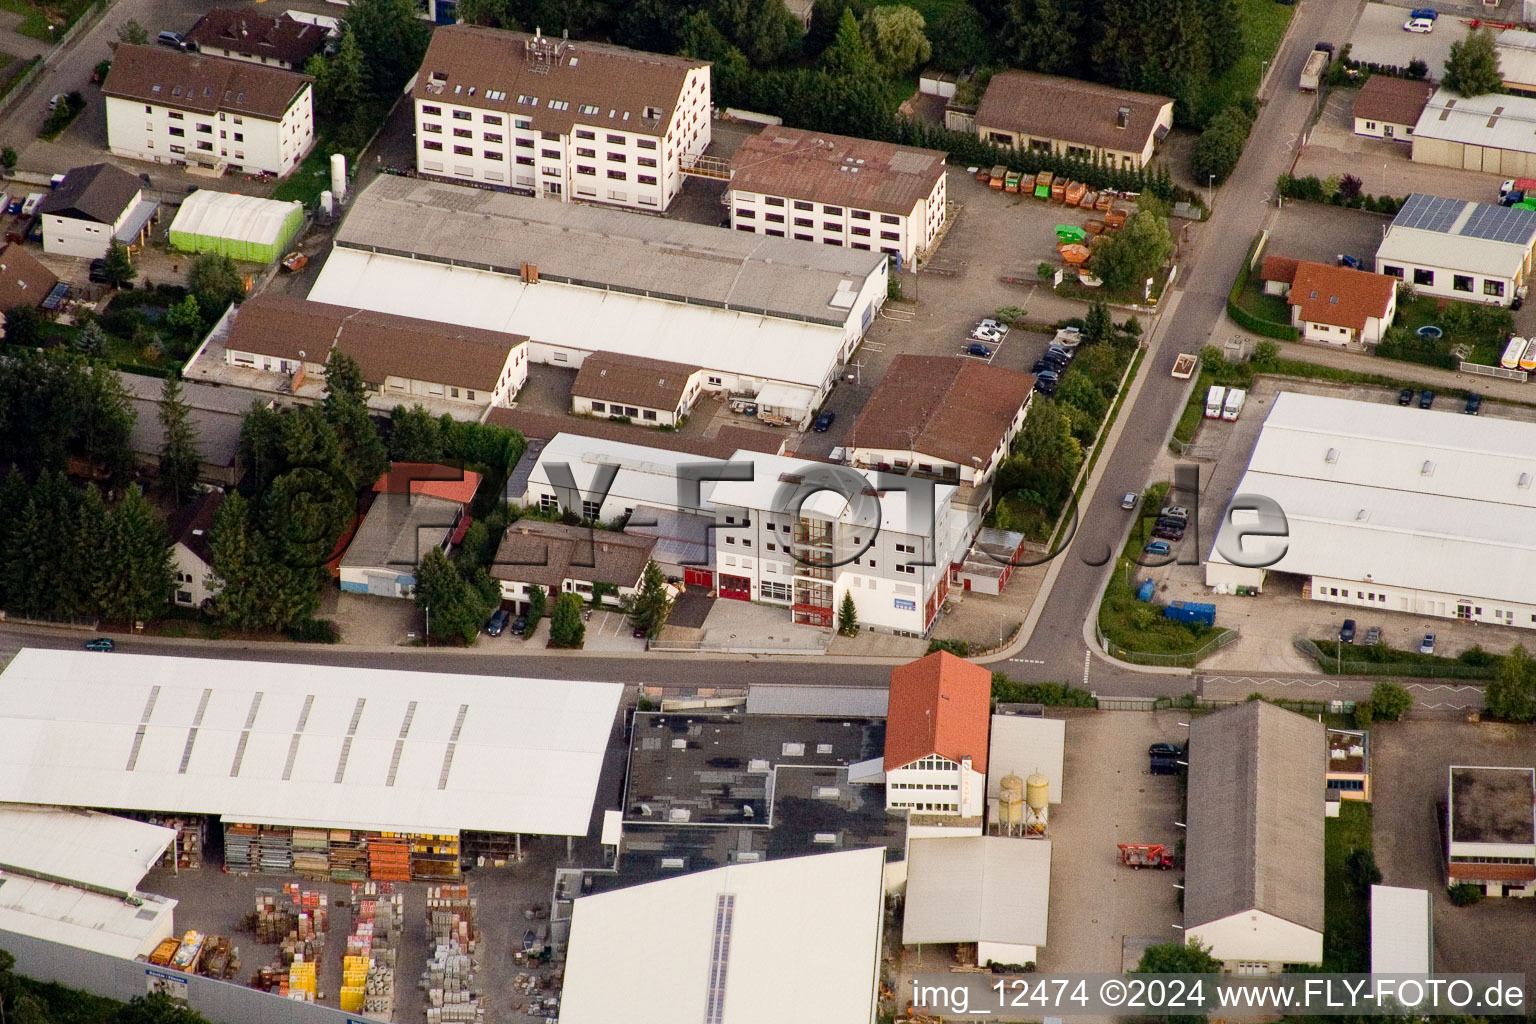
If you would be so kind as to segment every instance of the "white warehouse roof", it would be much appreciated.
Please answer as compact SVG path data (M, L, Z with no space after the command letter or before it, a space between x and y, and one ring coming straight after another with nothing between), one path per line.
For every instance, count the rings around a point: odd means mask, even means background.
M1518 276L1536 241L1536 212L1415 193L1409 196L1389 227L1374 259L1378 273L1384 265L1404 263L1510 278Z
M1536 99L1499 93L1468 97L1446 88L1440 88L1433 94L1414 127L1414 139L1426 138L1536 154L1536 138L1532 135L1536 124Z
M276 244L283 237L285 221L301 203L279 201L200 188L186 197L171 224L169 231L223 238L238 239L255 243Z
M1288 536L1284 555L1268 569L1515 602L1528 601L1536 563L1536 424L1490 417L1477 417L1285 392L1277 396L1236 493L1271 497L1284 511ZM1258 520L1252 513L1226 516L1208 560L1227 564L1222 547L1237 547L1231 536ZM1247 550L1264 551L1277 542L1255 537Z
M987 800L999 799L1001 778L1011 774L1026 779L1037 771L1047 779L1049 804L1061 803L1063 796L1065 721L1032 716L993 714L991 718L987 781Z
M962 837L913 839L909 844L907 889L902 940L903 945L970 942L1046 946L1049 902L1051 844L1049 840L991 836Z
M604 754L622 690L621 684L254 662L25 649L0 674L0 802L219 814L229 821L451 834L462 829L560 835L586 835Z
M1429 891L1422 889L1371 885L1371 972L1375 974L1430 974L1433 969L1432 909Z
M701 366L708 370L822 388L835 370L844 340L843 328L757 314L543 281L533 286L507 274L336 246L307 297L311 300L526 336L534 343L586 352L607 352Z
M868 1024L874 1017L884 896L883 847L731 865L576 899L574 904L559 1020L563 1024L673 1024L683 1021L717 1024L777 1024L794 1016L794 1007L821 1024ZM636 955L636 949L649 946L657 951L651 956Z
M113 815L84 809L0 803L0 869L126 895L133 892L175 839L175 830Z
M592 494L599 467L605 465L618 466L608 491L608 497L630 507L648 505L664 508L679 508L679 467L711 461L697 454L569 433L560 433L548 441L539 455L522 500L526 503L538 504L537 494L554 491L565 507L579 507L580 500L558 492L547 468L553 464L566 464L583 499ZM700 508L707 507L704 503L714 485L711 480L699 483Z
M117 897L19 875L0 874L0 930L30 936L124 959L147 954L161 938L169 937L173 928L173 912L178 900L147 894L138 894L137 906Z

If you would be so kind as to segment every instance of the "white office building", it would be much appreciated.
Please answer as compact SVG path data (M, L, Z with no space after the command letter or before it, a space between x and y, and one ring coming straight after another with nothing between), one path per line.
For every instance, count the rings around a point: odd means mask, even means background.
M710 70L707 62L616 47L457 24L436 30L411 93L415 112L417 172L424 174L568 201L577 200L663 212L682 188L683 172L710 143Z
M1416 293L1440 298L1507 306L1526 289L1536 245L1536 212L1415 193L1410 195L1390 225L1375 256L1375 271L1412 286Z
M314 145L311 77L244 61L205 56L160 46L119 44L102 90L106 105L108 146L113 154L137 160L222 171L260 171L282 176L293 170Z

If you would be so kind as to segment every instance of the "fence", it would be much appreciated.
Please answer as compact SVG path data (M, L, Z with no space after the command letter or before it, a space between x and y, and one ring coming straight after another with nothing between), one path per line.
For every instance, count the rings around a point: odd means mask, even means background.
M1395 662L1342 661L1341 656L1327 654L1306 636L1293 636L1293 647L1300 653L1312 658L1325 673L1340 675L1386 676L1412 678L1443 678L1485 680L1494 678L1498 668L1493 665L1482 666L1465 664L1452 660Z
M1501 378L1523 383L1527 381L1529 376L1527 371L1519 369L1510 369L1499 366L1493 366L1462 361L1458 365L1459 371L1485 376Z
M1312 716L1323 714L1352 714L1356 704L1352 701L1313 701L1263 697L1264 702L1301 714ZM1215 711L1245 703L1248 699L1208 699L1190 694L1177 698L1165 697L1155 698L1151 710L1183 709L1193 711Z
M700 641L672 640L663 642L652 640L647 649L653 652L680 653L711 653L765 655L820 656L826 653L825 648L799 648L756 646L748 646Z
M1194 651L1178 653L1144 652L1132 651L1111 642L1104 634L1099 624L1095 622L1096 636L1102 650L1112 658L1132 664L1167 667L1192 667L1205 657L1234 642L1240 638L1240 629L1234 628L1225 630Z

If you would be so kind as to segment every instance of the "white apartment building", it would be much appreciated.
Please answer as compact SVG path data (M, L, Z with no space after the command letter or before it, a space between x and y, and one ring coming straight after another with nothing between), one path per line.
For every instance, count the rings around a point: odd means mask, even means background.
M417 171L422 174L551 197L663 211L682 188L683 168L703 153L711 141L709 63L615 47L457 24L436 29L414 86Z
M732 227L736 230L883 252L899 258L904 266L931 248L945 223L947 207L946 153L772 125L746 141L731 159L731 178L727 197Z
M102 91L105 98L109 149L115 155L148 162L188 165L217 170L261 171L283 176L293 170L314 144L311 77L243 61L201 55L158 46L122 44L118 47Z

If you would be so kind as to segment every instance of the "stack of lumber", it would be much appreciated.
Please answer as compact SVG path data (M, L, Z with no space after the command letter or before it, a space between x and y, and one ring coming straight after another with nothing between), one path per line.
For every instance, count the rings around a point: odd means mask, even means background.
M330 876L329 841L329 829L297 828L292 829L293 871L303 876L320 880L328 880Z
M367 848L370 878L379 881L407 881L411 880L410 867L410 844L406 838L389 834L369 837Z

